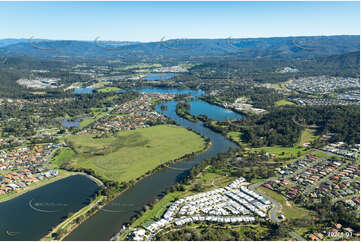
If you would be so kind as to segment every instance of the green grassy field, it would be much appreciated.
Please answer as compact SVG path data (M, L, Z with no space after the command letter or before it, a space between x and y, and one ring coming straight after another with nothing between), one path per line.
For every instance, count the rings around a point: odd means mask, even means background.
M84 119L80 121L79 128L81 129L94 122L95 120L94 118L90 117L85 119Z
M66 149L63 149L51 160L50 165L55 168L59 168L61 164L65 161L70 160L75 154L75 153L72 149L68 148L64 148Z
M271 147L267 147L255 148L252 150L258 150L256 151L264 150L264 151L269 153L274 154L279 158L286 158L293 157L291 156L297 157L298 152L302 153L301 154L301 155L311 151L304 149L306 148L298 147L285 147L277 146L273 146Z
M93 169L96 173L107 179L118 181L126 181L133 180L165 162L176 159L184 155L203 150L206 144L202 138L196 134L184 128L172 125L159 125L148 128L138 129L130 131L124 131L118 132L118 137L111 136L98 138L94 135L88 135L70 136L66 142L71 145L77 154L71 160L71 165L75 167L80 167Z
M299 145L303 145L305 143L310 142L314 140L319 136L315 135L316 130L312 129L304 129L306 130L302 131L299 143L297 144Z
M295 103L288 101L284 99L277 101L273 104L275 104L275 106L279 106L292 105L297 105Z
M106 85L111 84L111 82L107 81L103 81L105 82L98 82L92 85L93 88L101 88L105 86Z
M242 133L240 132L232 131L227 133L227 137L231 139L235 142L241 145L246 145L243 141L242 143L241 135L242 137Z
M96 90L100 93L117 92L116 91L120 90L120 88L114 87L106 87L104 88Z

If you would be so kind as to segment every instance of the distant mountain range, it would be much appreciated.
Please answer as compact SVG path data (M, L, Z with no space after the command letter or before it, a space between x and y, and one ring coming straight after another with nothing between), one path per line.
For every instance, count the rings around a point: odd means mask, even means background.
M117 58L132 61L155 61L178 60L206 60L210 58L226 57L240 59L270 58L275 59L302 58L310 58L343 54L351 52L356 52L360 51L360 36L352 35L347 35L343 36L280 37L268 38L217 39L183 39L144 43L138 42L114 41L80 41L58 40L57 41L36 39L6 39L0 40L0 56L25 56L37 58L79 60L93 58L99 60Z

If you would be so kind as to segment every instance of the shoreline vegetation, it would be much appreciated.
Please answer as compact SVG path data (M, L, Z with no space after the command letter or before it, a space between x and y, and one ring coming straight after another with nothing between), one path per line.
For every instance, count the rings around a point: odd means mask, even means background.
M80 210L72 214L58 225L51 230L48 234L41 238L42 241L57 240L62 240L68 236L72 232L80 225L99 211L123 193L132 188L135 184L149 176L178 162L187 159L191 158L206 151L210 148L212 144L208 138L206 138L197 132L190 130L200 136L201 136L204 142L204 146L202 150L188 154L186 154L180 157L161 164L152 170L148 171L144 174L133 181L126 182L122 182L121 187L119 187L120 185L116 183L118 186L115 192L112 187L109 189L114 191L109 194L103 195L101 189L98 193L91 201L91 202ZM86 175L93 179L102 183L103 184L102 189L107 190L107 181L102 179L102 177L92 175L87 173L92 171L83 170L81 174ZM100 204L100 206L96 205Z

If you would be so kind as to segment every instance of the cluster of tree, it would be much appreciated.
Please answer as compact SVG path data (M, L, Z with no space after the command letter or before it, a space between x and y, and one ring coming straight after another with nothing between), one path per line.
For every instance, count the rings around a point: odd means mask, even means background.
M112 107L116 104L120 104L136 98L140 94L133 92L126 92L117 95L110 99L111 93L98 93L90 95L65 95L70 98L66 100L59 96L55 98L44 97L43 95L35 96L29 96L25 98L28 102L20 104L9 102L5 102L0 107L0 118L3 129L2 130L3 137L4 136L14 135L19 137L35 135L39 127L47 127L50 125L61 125L56 121L60 117L64 117L68 116L73 117L91 115L91 108L96 108L105 109Z
M220 89L217 95L211 95L203 96L202 99L208 102L213 103L221 102L234 103L237 98L241 97L245 97L249 98L249 103L253 105L254 107L259 108L266 109L275 105L273 103L285 97L273 89L262 87L256 87L253 85L240 85L238 86L233 86L229 88Z
M284 226L276 224L271 222L266 221L262 222L256 225L261 229L255 229L255 227L245 226L240 230L237 226L233 227L233 226L221 224L201 224L197 226L186 226L186 227L171 231L166 230L156 235L156 240L165 241L233 241L238 241L251 240L255 241L266 240L277 240L287 238L289 237L287 228Z
M176 111L177 115L178 115L193 122L197 120L197 117L189 113L190 108L190 104L184 101L179 101L176 107Z
M317 232L326 227L332 227L336 224L341 224L345 227L349 227L356 231L355 233L360 231L360 221L355 214L355 212L349 209L343 202L338 202L332 205L332 198L325 196L319 201L310 200L304 202L304 206L308 209L312 210L316 212L316 216L311 220L306 218L296 220L291 222L294 226L301 225L308 225L312 224L319 225L314 228L315 232Z
M308 127L312 127L316 129L316 134L320 135L332 133L331 142L343 141L349 144L355 144L359 143L360 130L359 126L360 118L360 112L358 106L331 106L308 106L304 107L292 106L287 106L280 108L273 108L266 114L260 117L256 116L248 116L243 119L235 121L223 121L217 122L217 126L207 123L207 125L216 131L221 132L225 134L230 131L236 131L242 133L241 137L243 141L254 147L272 146L277 145L292 146L299 141L302 131Z

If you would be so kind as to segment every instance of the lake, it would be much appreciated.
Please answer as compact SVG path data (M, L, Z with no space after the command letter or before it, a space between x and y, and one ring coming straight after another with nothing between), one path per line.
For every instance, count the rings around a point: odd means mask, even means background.
M74 88L73 94L92 94L94 92L94 88L76 88L75 90Z
M148 73L146 74L147 76L143 78L142 79L142 80L151 81L160 80L164 80L169 79L176 76L176 74L165 73L161 74L155 73Z
M74 121L73 121L69 118L61 120L61 123L63 127L69 128L74 127L78 128L80 124L81 120L88 118L89 117L81 117L79 118Z
M205 92L201 90L184 89L168 88L145 88L143 89L137 89L133 91L135 91L143 93L152 93L171 94L186 94L191 96L194 97L202 96Z
M191 106L189 113L196 116L201 115L201 114L206 115L210 118L214 120L220 121L225 120L232 120L242 118L245 116L243 115L216 105L213 105L201 100L196 100L194 101L190 101L189 103Z
M39 240L49 232L53 227L57 225L71 212L75 212L79 210L83 207L88 204L88 200L99 188L97 184L83 175L74 175L49 184L32 191L26 193L11 200L0 203L0 241L13 240Z

